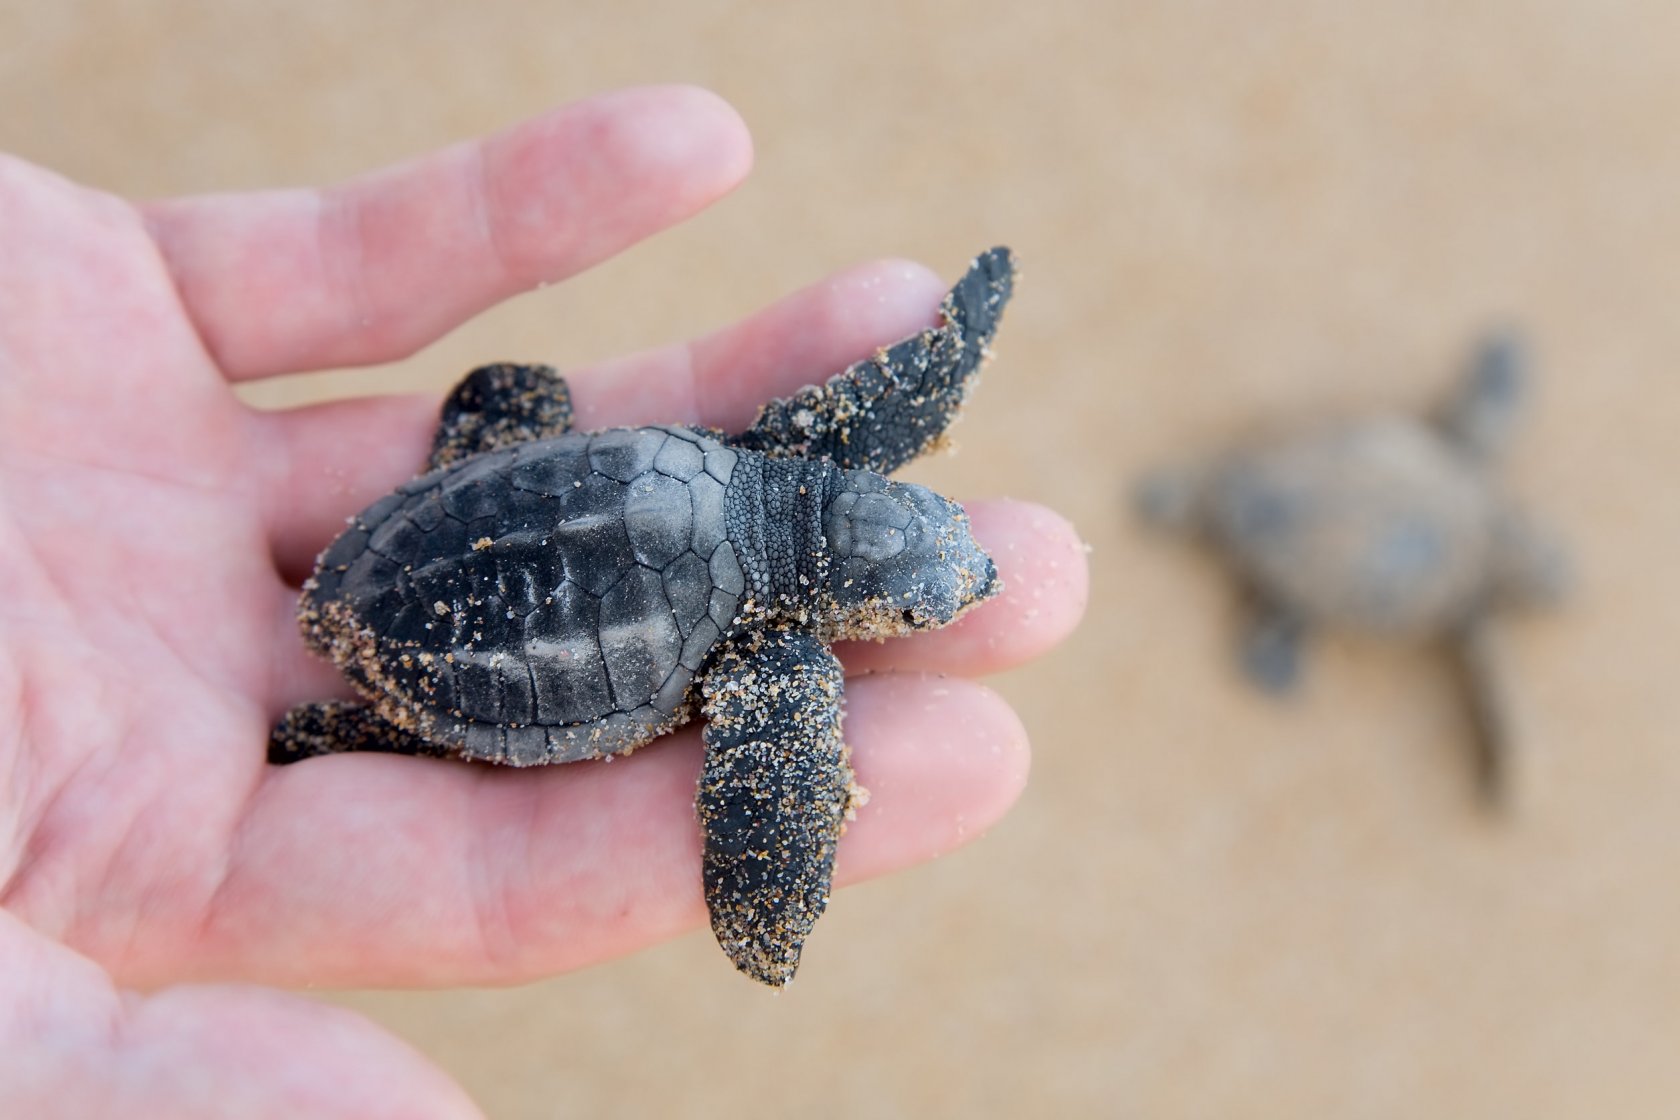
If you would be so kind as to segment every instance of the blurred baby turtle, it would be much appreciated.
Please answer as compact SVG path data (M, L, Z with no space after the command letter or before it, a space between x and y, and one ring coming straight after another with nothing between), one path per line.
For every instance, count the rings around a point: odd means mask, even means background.
M1145 479L1135 495L1142 514L1151 521L1197 535L1225 557L1248 595L1250 615L1240 646L1241 667L1258 686L1272 693L1286 693L1298 682L1302 641L1314 627L1338 627L1382 635L1444 641L1454 650L1466 682L1478 738L1477 772L1481 790L1491 802L1500 799L1512 746L1508 703L1489 630L1496 612L1556 602L1566 587L1567 568L1561 547L1500 490L1491 472L1508 445L1526 388L1525 359L1519 340L1506 332L1485 339L1461 384L1435 416L1427 420L1382 416L1340 422L1290 438L1243 447L1195 468L1163 472Z
M705 760L697 797L705 894L716 939L741 972L777 988L794 976L803 942L828 902L837 841L859 795L841 733L843 674L830 645L838 639L889 637L943 626L999 591L999 578L960 507L928 489L883 477L942 440L984 361L1015 277L1008 249L984 252L942 302L940 322L791 397L770 402L739 435L676 425L572 432L566 383L549 367L499 364L473 370L447 399L425 472L357 515L320 557L299 602L306 644L335 662L362 700L301 704L273 730L268 757L277 764L349 750L460 757L515 767L624 755L702 714Z

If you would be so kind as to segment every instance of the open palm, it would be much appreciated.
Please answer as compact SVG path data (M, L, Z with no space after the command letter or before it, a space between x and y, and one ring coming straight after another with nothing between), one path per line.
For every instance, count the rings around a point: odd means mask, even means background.
M305 655L293 621L297 580L346 516L413 472L424 456L436 402L401 396L264 414L240 403L229 380L400 358L505 296L576 272L706 205L745 175L751 148L734 113L701 91L659 88L607 96L334 189L191 198L139 207L0 159L0 975L0 1112L10 1115L475 1115L458 1090L414 1053L350 1014L261 988L202 983L126 998L119 989L208 981L338 985L492 983L536 977L626 952L703 922L693 793L700 753L692 731L621 761L519 773L430 760L348 755L281 769L264 764L268 727L291 704L344 691L331 669ZM980 687L922 675L987 673L1041 652L1070 629L1084 601L1083 560L1066 525L1034 506L975 505L976 532L996 555L1010 592L948 631L846 653L848 668L875 671L849 688L847 735L872 801L842 844L839 878L852 880L937 854L1007 808L1025 775L1025 739L1006 706ZM944 284L921 267L886 262L852 270L701 340L571 374L581 427L656 420L742 427L754 402L799 386L929 322Z

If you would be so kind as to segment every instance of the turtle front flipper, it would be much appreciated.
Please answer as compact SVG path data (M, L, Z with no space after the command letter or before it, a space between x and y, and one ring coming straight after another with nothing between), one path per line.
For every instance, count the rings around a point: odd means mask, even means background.
M999 246L980 255L941 304L939 325L902 340L834 376L827 383L766 404L753 424L732 442L739 446L772 455L825 456L844 468L889 473L923 453L946 432L985 357L1013 288L1015 267L1010 250Z
M1510 329L1490 332L1481 342L1461 383L1440 412L1440 425L1450 440L1475 460L1486 462L1499 458L1508 445L1523 406L1526 390L1528 357L1522 339L1516 332Z
M322 755L355 752L374 752L437 757L449 756L456 752L428 741L385 720L366 705L344 701L329 701L298 705L289 710L271 732L268 753L269 763L283 765Z
M497 363L478 367L464 377L444 403L426 470L449 466L472 455L520 443L563 435L570 428L572 413L569 391L563 378L550 366Z
M840 662L817 637L798 631L774 630L748 633L721 648L703 685L706 757L696 802L703 838L703 880L712 927L721 947L743 973L774 988L784 986L796 972L803 942L828 903L837 843L856 789L840 729L843 679Z

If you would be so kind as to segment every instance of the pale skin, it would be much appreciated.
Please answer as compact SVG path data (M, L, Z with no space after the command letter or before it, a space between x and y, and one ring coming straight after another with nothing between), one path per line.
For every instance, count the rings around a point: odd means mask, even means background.
M443 761L361 754L272 769L264 761L269 725L290 704L346 693L331 668L306 655L292 619L297 582L345 517L414 472L430 440L437 398L407 395L261 413L235 399L233 381L401 358L508 295L572 275L710 204L747 174L751 143L734 111L704 91L669 87L624 91L556 110L505 132L333 187L130 203L0 156L0 850L0 1115L474 1117L480 1114L448 1077L399 1041L350 1013L260 986L436 986L521 982L610 958L704 925L693 792L701 754L694 729L620 760L517 772ZM1067 524L1036 505L975 502L969 508L1008 590L948 630L842 652L851 671L846 734L871 799L842 841L837 879L855 882L947 852L1003 814L1026 780L1026 735L1005 703L969 679L1040 655L1071 631L1085 603L1084 555ZM568 372L581 427L659 420L740 428L763 398L790 391L930 322L945 282L921 266L891 260L852 268L703 338Z

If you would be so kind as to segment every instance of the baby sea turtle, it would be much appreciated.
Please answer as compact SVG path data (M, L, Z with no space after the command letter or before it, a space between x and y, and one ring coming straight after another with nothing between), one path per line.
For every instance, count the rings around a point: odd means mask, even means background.
M838 837L858 794L841 734L842 668L829 646L840 638L881 638L944 626L1000 589L995 568L958 505L925 488L883 477L941 440L985 359L1015 277L1008 249L984 252L942 302L940 322L797 394L765 405L751 426L737 435L677 425L571 432L567 386L549 367L500 364L474 369L446 400L426 471L362 512L321 555L299 603L307 645L334 660L362 700L296 706L274 729L268 755L277 764L345 750L457 756L519 767L623 755L701 714L706 757L696 802L703 835L705 895L718 942L743 973L777 988L793 977L804 939L827 904Z
M1505 450L1525 392L1525 360L1516 336L1503 332L1485 339L1460 386L1431 421L1382 416L1334 423L1299 436L1240 448L1196 469L1163 472L1145 480L1138 493L1140 512L1157 523L1195 533L1220 552L1234 569L1250 600L1250 618L1240 644L1241 664L1254 683L1273 694L1289 691L1297 681L1302 641L1313 627L1334 626L1383 635L1443 640L1455 650L1467 683L1478 734L1478 777L1484 794L1497 799L1511 744L1507 704L1489 633L1489 617L1503 609L1552 603L1565 587L1562 549L1499 490L1489 470Z

